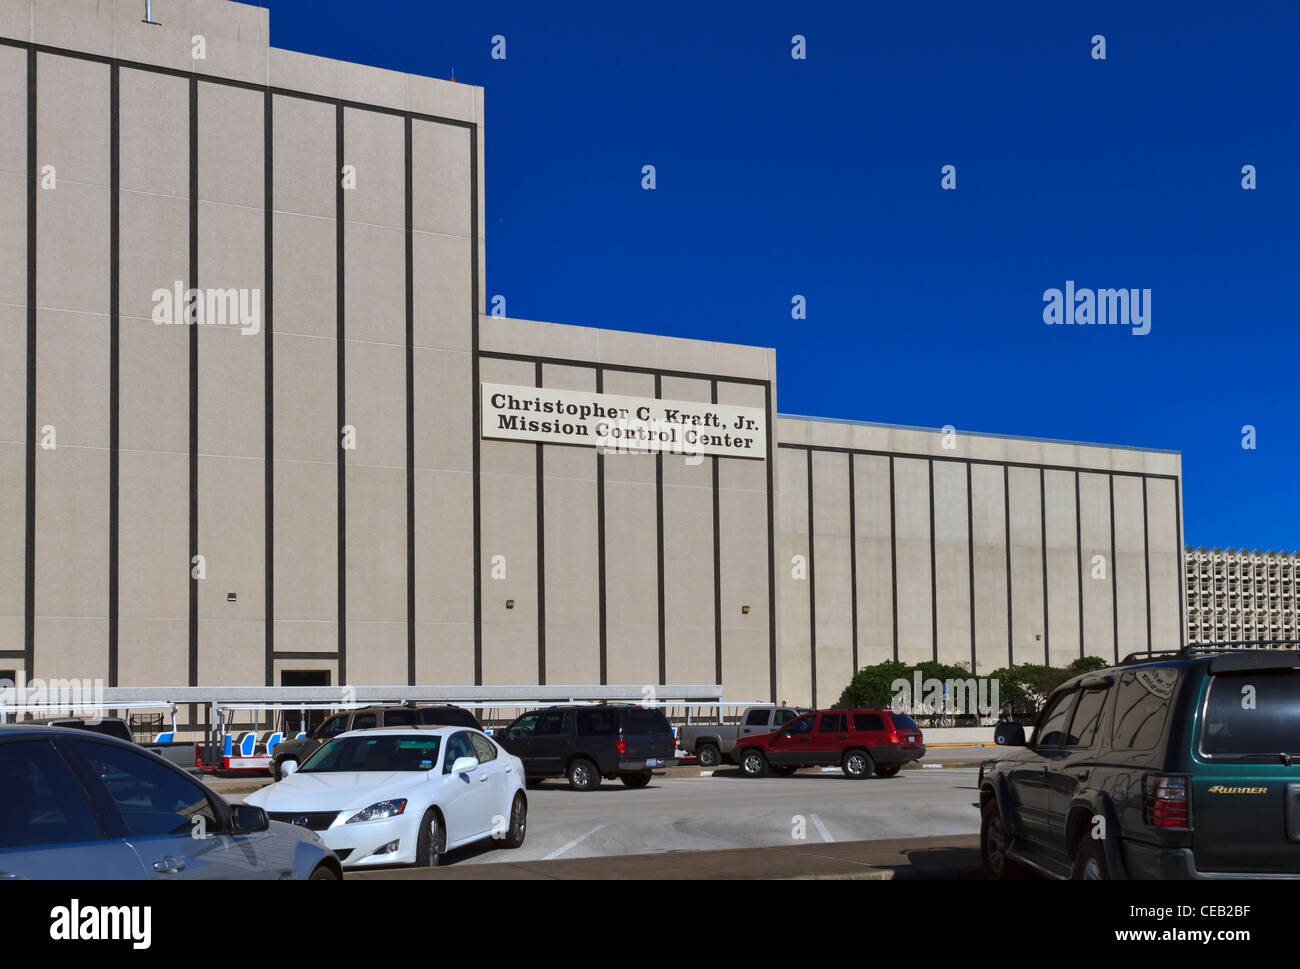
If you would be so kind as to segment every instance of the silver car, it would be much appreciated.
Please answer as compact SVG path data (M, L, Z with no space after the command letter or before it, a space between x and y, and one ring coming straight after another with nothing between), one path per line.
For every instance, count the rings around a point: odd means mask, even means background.
M0 880L11 879L182 879L292 879L335 880L342 877L339 860L310 829L269 820L262 808L230 804L180 769L145 749L111 737L61 727L0 724Z

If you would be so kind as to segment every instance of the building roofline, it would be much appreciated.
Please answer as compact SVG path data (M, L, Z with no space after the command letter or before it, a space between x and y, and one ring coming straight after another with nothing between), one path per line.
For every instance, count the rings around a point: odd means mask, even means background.
M1078 441L979 431L961 431L960 433L972 436L1019 441L1089 447L1113 450L1124 450L1148 453L1173 454L1181 457L1181 451L1128 445ZM788 419L871 427L894 430L916 431L930 433L942 431L936 428L856 420L778 413L778 419Z

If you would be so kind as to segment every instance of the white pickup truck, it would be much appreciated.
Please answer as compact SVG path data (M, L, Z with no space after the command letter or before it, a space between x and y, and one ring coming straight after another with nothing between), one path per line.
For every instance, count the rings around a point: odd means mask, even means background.
M679 729L678 748L690 754L695 754L701 767L715 767L728 760L738 738L777 730L788 721L808 711L802 708L768 705L759 705L747 708L743 713L738 724L689 724Z

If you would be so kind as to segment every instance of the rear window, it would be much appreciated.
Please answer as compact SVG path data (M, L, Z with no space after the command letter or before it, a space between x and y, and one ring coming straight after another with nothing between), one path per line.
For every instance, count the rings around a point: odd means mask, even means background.
M1178 669L1165 667L1129 671L1121 675L1116 691L1113 739L1114 749L1151 750L1160 742L1179 676Z
M829 732L838 732L847 730L847 715L840 713L828 714L821 715L818 727L818 732L824 733Z
M766 726L768 723L769 714L768 710L758 709L756 710L751 710L748 715L745 722L745 726ZM782 721L778 720L778 723Z
M890 716L896 730L919 730L918 726L913 719L909 716L891 711Z
M582 710L577 713L577 731L580 736L604 736L618 734L618 721L617 710Z
M1275 757L1281 753L1300 754L1300 674L1271 672L1249 675L1215 676L1211 679L1202 732L1201 749L1205 755L1214 757L1255 756L1259 755Z
M634 709L624 711L624 734L666 734L671 733L671 728L661 711L647 709Z
M855 731L881 731L885 729L884 725L883 718L880 714L859 714L853 714L853 723Z
M427 725L449 725L471 727L478 729L480 725L476 718L470 711L455 707L433 707L420 709L420 716L421 722Z
M130 742L134 742L129 729L123 721L118 719L103 719L99 720L71 718L49 721L51 725L65 728L82 730L114 737Z

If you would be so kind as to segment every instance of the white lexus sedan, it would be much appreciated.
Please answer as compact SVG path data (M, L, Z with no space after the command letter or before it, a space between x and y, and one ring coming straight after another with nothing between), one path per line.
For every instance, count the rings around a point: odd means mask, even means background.
M262 807L271 818L315 830L346 868L401 864L437 866L447 851L487 838L504 847L518 848L525 839L527 806L523 763L481 732L469 728L441 726L369 729L342 733L306 759L295 772L245 798L245 803Z

